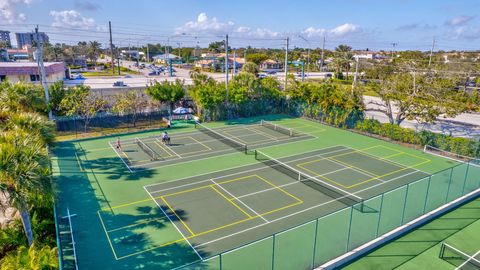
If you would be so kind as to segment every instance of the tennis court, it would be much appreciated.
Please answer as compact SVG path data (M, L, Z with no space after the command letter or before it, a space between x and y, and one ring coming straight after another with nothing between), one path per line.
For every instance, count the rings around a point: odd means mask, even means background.
M248 119L242 123L219 125L198 125L183 129L172 129L170 145L162 143L159 137L162 131L152 131L121 136L121 149L115 149L116 136L62 143L55 149L58 216L64 217L68 208L74 217L69 227L74 234L76 254L81 268L94 269L243 269L251 267L258 269L295 269L302 265L306 269L353 248L378 235L392 229L422 212L411 207L428 210L442 202L444 185L454 177L465 181L468 189L474 181L463 176L462 172L476 173L476 170L460 167L454 171L439 172L458 163L418 151L300 119L278 117L274 123ZM435 201L425 201L425 191ZM461 191L452 188L450 193L452 197ZM68 243L61 248L67 250L73 243ZM313 260L309 258L312 252L318 255ZM293 256L296 260L285 261Z
M376 146L363 149L355 149L343 146L336 146L288 157L277 160L257 150L255 156L261 163L237 169L145 186L145 190L160 209L182 236L177 239L155 243L159 247L185 241L202 260L210 254L216 254L232 249L244 242L256 240L347 206L355 206L360 213L379 211L378 205L368 205L363 202L387 190L429 175L414 168L430 160L410 157L412 161L409 167L396 163L394 158L404 158L407 154L380 146ZM140 254L131 242L125 242L120 239L135 237L128 229L127 235L121 234L121 225L130 228L131 224L116 224L116 217L122 210L122 205L114 209L106 208L98 213L104 223L110 224L106 230L112 246L118 259ZM114 230L113 234L107 232Z
M446 243L442 243L440 251L439 257L444 260L455 266L455 269L468 270L476 270L480 269L480 250L473 254L469 254L466 252L461 250L457 247Z
M295 141L315 138L314 137L267 121L261 120L259 124L239 125L224 128L212 129L200 124L195 125L197 131L180 134L175 134L171 139L170 143L162 143L161 134L147 137L136 137L132 139L126 140L121 143L121 148L116 147L116 142L110 141L109 144L130 172L158 167L165 165L219 155L231 152L236 150L247 154L249 149L274 145Z

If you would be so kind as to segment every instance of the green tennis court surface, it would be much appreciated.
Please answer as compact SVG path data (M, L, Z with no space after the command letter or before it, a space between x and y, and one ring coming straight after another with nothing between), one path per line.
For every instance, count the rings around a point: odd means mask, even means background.
M399 210L395 204L383 205L383 193L422 179L429 179L431 173L451 167L455 162L396 145L304 120L272 115L273 124L252 119L246 119L239 123L223 125L209 125L170 130L171 144L164 144L159 138L161 131L121 135L121 149L115 147L116 136L61 143L56 147L56 179L58 216L63 216L68 206L76 216L73 221L78 262L81 269L171 269L198 262L189 269L218 269L219 261L217 254L224 254L228 268L241 270L245 263L236 257L239 251L229 252L240 246L262 239L244 253L258 269L271 268L271 235L302 225L293 235L278 237L277 241L294 241L313 249L324 234L317 235L319 224L311 221L345 209L352 209L350 215L366 224L377 224L379 213L383 208L383 217L388 222L380 224L385 231L399 224ZM349 226L349 220L337 218L331 227L338 228L338 236L348 237L351 248L369 238L371 233L355 227L345 236L345 226ZM402 194L397 199L412 205L426 204L424 198ZM294 244L277 250L273 253L295 254L300 251Z

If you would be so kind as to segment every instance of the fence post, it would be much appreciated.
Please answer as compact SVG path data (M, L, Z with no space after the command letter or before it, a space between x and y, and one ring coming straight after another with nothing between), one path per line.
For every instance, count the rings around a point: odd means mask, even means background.
M452 178L454 166L453 168L452 166L450 174L450 178L446 194L445 203L449 202L448 201L448 198L449 194L452 181Z
M272 244L272 270L276 269L275 268L275 235L277 234L273 234L272 239L273 239Z
M382 207L383 209L384 194L386 193L382 193L381 198L380 209L377 225L376 235L375 238L377 238L379 233L380 225L381 221Z
M316 222L315 228L314 241L313 253L312 260L312 264L311 266L312 270L315 266L316 247L317 243L318 231L318 226L319 220L317 217Z
M470 162L467 163L467 168L465 174L464 181L462 189L462 195L466 194L465 193L466 181L467 180L470 166Z
M427 188L427 190L425 196L425 201L424 205L423 214L425 213L428 200L428 197L431 180L432 176L431 174L429 177Z
M351 234L351 229L353 217L353 210L354 206L350 206L351 209L350 214L350 218L348 234L347 239L346 248L345 252L348 252L349 250L349 245Z
M405 213L408 197L409 188L410 184L408 184L406 190L405 198L404 201L404 205L402 213L401 225L405 224L404 223L404 219Z

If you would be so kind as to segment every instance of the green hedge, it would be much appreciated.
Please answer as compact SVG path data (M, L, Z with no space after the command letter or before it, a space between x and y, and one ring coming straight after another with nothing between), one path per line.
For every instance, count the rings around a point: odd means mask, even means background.
M403 128L397 125L386 123L381 123L377 120L371 119L365 119L367 120L357 122L354 129L364 132L374 134L400 142L419 145L430 145L453 153L465 156L474 157L478 156L477 142L472 139L448 136L447 135L435 133L428 131L415 132L414 130L407 128Z

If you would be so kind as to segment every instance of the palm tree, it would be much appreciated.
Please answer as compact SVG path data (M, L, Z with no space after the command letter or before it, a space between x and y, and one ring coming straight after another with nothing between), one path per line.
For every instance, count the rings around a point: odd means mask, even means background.
M94 62L94 66L96 66L97 62L101 49L101 45L99 42L95 41L92 41L88 43L87 54L89 59Z
M353 49L349 46L344 44L342 44L335 48L335 50L336 54L339 60L342 64L341 63L342 67L346 70L346 77L348 80L349 71L350 67L350 63L353 57L352 50Z
M11 206L19 210L23 226L29 245L33 244L33 236L31 222L29 212L29 203L36 193L51 194L50 178L49 161L44 142L41 141L38 134L26 132L20 129L0 133L0 190L6 199L6 205L2 207Z

